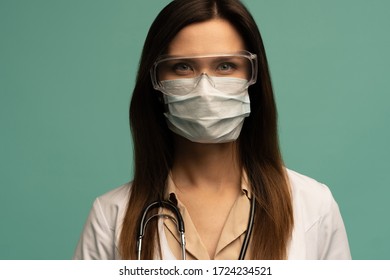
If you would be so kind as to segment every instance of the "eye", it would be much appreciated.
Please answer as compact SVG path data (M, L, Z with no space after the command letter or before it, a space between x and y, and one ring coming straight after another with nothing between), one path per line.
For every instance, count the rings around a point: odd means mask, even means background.
M194 71L192 67L188 63L180 62L181 63L177 63L172 66L172 69L175 74L183 76L186 75L191 75Z
M218 65L217 69L216 69L219 74L225 75L233 73L237 67L236 66L234 63L228 62L223 62Z

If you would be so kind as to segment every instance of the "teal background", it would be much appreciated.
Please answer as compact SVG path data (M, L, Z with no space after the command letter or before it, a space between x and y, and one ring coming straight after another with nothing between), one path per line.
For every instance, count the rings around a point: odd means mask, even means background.
M142 45L149 27L157 12L170 1L120 0L111 1L93 0L16 0L0 0L0 259L67 259L71 258L92 202L95 197L130 180L132 176L132 147L128 122L128 108ZM324 1L308 0L286 1L246 0L245 2L259 25L267 51L279 112L281 146L287 166L327 184L338 202L348 231L353 259L390 259L389 186L389 110L390 94L389 75L390 55L390 2L385 0L332 0Z

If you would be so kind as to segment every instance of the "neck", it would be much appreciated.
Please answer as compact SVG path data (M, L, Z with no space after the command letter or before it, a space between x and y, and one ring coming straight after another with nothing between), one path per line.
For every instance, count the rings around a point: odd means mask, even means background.
M241 170L237 150L237 142L222 143L214 144L207 144L195 143L178 136L175 140L175 157L172 172L174 180L181 188L205 188L216 191L230 187L235 188L240 184L241 176Z

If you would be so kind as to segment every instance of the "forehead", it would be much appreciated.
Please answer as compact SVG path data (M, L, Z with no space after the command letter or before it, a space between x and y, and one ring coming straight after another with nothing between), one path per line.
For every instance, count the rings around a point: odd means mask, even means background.
M180 56L215 53L234 53L245 49L244 41L234 26L227 21L222 19L213 19L208 21L189 25L182 29L172 40L168 47L168 55Z

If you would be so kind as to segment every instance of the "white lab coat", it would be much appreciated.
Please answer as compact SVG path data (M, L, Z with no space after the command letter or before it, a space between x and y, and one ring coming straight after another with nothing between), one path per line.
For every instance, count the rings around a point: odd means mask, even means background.
M335 259L351 259L346 232L338 207L328 187L308 177L287 169L292 189L292 193L294 217L294 228L288 250L288 259ZM120 259L118 248L121 225L126 209L131 183L128 183L97 198L94 202L75 252L74 259ZM163 259L175 259L168 246L162 222L159 226L160 243L162 248Z

